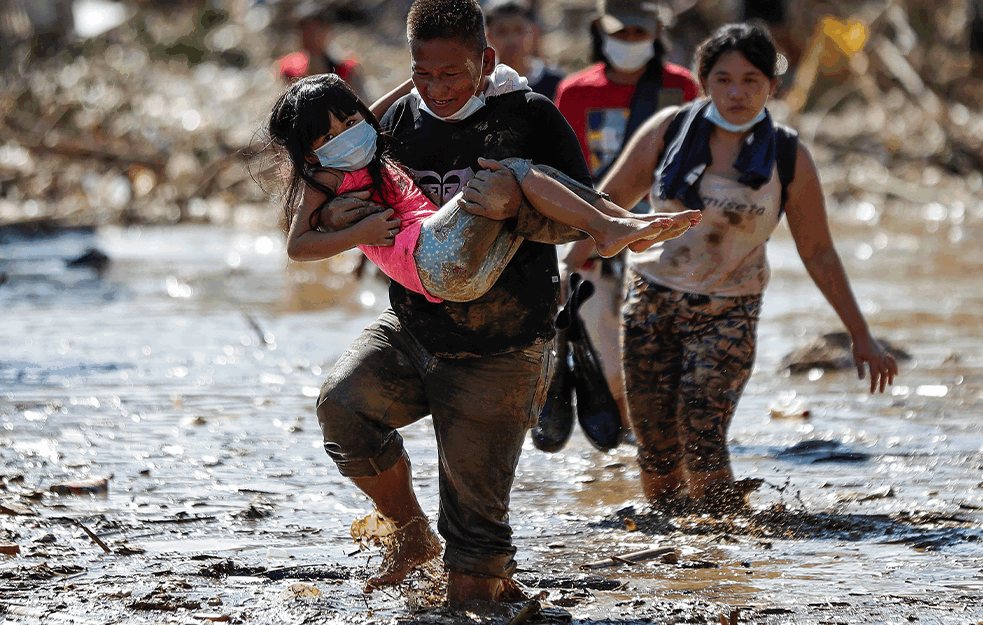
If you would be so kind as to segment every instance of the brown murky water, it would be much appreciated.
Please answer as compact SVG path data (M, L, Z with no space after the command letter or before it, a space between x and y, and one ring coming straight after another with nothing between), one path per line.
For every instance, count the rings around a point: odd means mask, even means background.
M325 270L286 265L279 234L200 227L170 227L74 233L35 242L8 237L0 245L0 268L9 278L0 288L0 507L0 542L19 545L19 556L0 556L0 615L6 622L186 623L224 617L243 623L405 622L420 597L396 592L363 598L358 581L379 562L376 551L357 551L348 525L371 510L367 500L339 476L322 450L312 405L324 373L351 340L386 304L385 286L371 278L358 283ZM777 371L780 358L815 335L840 329L837 318L807 277L784 228L769 245L774 277L765 301L757 366L730 430L735 473L765 480L751 500L756 513L736 519L650 515L643 506L630 444L608 455L594 450L579 432L559 454L543 454L527 442L514 489L512 517L523 583L542 588L578 622L718 622L715 616L742 607L741 622L867 622L978 623L983 617L983 398L982 202L927 206L903 219L861 202L835 207L835 236L859 301L875 331L912 354L891 392L870 397L853 372L787 375ZM423 507L437 514L436 460L429 421L405 431ZM678 562L651 561L590 572L624 584L616 589L582 577L582 563L660 545L677 548ZM60 496L48 492L55 482L94 476L109 477L108 495ZM105 274L65 265L93 245L113 258ZM282 595L298 579L321 590L320 599L289 599ZM810 417L781 417L779 406L797 403ZM113 553L103 553L78 524L92 529ZM290 575L306 565L322 567L318 576ZM581 588L563 589L542 577L565 580ZM802 441L826 441L800 454Z

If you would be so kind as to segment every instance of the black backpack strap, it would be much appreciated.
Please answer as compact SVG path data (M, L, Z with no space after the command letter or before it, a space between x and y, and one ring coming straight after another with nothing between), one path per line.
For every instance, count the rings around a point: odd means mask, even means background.
M595 184L599 183L624 150L635 131L658 109L659 93L662 88L662 68L655 72L646 71L637 84L629 108L629 114L623 138L617 154L611 161L594 173L593 177Z
M779 218L784 211L788 195L788 188L794 178L796 163L798 143L797 131L789 127L781 124L775 124L775 148L777 172L781 186L781 200Z

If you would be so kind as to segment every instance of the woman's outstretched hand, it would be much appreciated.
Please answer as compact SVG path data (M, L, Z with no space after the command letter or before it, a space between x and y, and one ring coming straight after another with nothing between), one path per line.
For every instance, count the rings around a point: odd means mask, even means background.
M897 362L877 340L868 336L852 339L852 350L858 373L859 379L864 379L869 369L870 383L870 393L874 393L879 389L882 394L885 390L886 386L892 384L898 372Z

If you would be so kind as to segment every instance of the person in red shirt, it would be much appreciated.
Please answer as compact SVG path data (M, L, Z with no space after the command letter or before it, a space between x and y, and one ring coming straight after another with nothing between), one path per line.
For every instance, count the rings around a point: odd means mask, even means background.
M639 82L645 77L662 84L658 90L655 110L695 99L700 91L690 71L673 63L663 63L664 47L660 39L662 24L655 3L638 0L602 0L599 4L599 16L590 25L593 65L564 79L558 87L555 101L558 108L576 132L595 179L598 183L605 170L614 160L627 140L626 131L632 100Z
M560 81L555 99L557 107L575 131L590 168L595 185L600 183L606 172L627 143L633 130L652 114L667 106L680 104L698 98L699 88L691 72L681 66L663 61L665 49L660 39L662 28L660 8L655 2L642 0L598 0L598 17L590 25L592 56L595 64ZM627 428L627 413L621 369L619 336L623 262L621 258L601 259L589 240L569 244L561 253L561 275L577 272L594 283L596 289L594 297L579 309L589 336L598 353L611 391L621 410L623 422ZM622 207L637 212L649 212L649 205L643 200L639 205Z
M286 55L278 59L275 68L280 78L286 82L290 83L307 76L324 73L335 73L353 88L360 97L365 96L358 64L354 59L336 60L328 51L333 20L329 8L312 0L302 2L292 14L300 42L301 49Z

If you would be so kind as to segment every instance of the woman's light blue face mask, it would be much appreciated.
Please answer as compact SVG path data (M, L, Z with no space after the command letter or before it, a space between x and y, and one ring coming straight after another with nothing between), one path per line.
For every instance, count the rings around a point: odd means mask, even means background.
M352 126L318 148L314 152L322 167L335 169L343 171L354 171L367 166L375 156L377 144L377 132L371 124L364 120Z
M733 133L743 133L750 129L765 118L767 111L763 108L754 118L743 124L734 124L724 119L715 104L711 101L710 105L704 115L707 119L719 127Z

